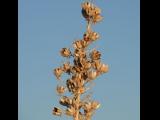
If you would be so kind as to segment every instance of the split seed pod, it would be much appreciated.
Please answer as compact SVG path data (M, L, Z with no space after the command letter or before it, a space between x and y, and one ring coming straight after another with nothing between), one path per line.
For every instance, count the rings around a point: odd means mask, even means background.
M100 38L98 37L100 37L98 33L94 32L92 32L91 35L91 40L95 41L96 40Z
M96 78L97 76L97 72L95 71L89 71L88 74L88 78L92 80Z
M54 69L54 74L59 81L61 75L63 72L62 68L58 68Z
M70 57L71 55L71 51L67 48L62 48L62 50L60 52L63 57Z
M92 109L98 109L100 107L100 103L96 102L98 101L94 101L91 103Z
M63 86L57 86L57 87L56 91L57 89L57 93L62 94L65 92L65 87Z
M109 66L104 64L102 64L100 68L100 72L104 73L108 72L109 68Z
M60 108L54 107L52 115L53 114L59 116L61 116L62 112Z
M93 50L90 55L90 56L92 60L96 60L100 59L101 55L101 53L99 51L95 50Z
M72 107L68 108L67 107L66 114L66 115L70 116L74 116L73 115L75 112L74 108Z
M72 103L72 99L68 98L67 96L63 96L60 100L59 103L62 105L69 107Z
M95 15L93 18L93 22L94 24L101 21L103 18L101 15Z
M83 46L81 40L77 40L79 41L75 41L73 44L73 47L76 49L81 49Z

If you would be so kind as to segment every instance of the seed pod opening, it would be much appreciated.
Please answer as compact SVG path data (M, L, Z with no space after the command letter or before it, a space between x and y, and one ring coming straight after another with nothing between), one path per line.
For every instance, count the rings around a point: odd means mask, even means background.
M62 48L60 52L63 57L70 57L71 55L71 51L67 48Z
M54 74L59 81L61 74L62 76L63 71L62 68L57 68L55 69L54 70Z
M59 116L61 116L62 112L60 108L54 107L52 114Z

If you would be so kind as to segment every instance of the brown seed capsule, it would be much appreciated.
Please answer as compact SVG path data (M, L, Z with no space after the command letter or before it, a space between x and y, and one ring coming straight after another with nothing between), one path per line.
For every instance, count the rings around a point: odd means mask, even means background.
M62 112L60 108L54 107L52 115L53 114L59 116L61 116Z
M65 91L65 87L63 86L57 86L57 90L56 88L58 94L63 94Z
M90 8L92 4L89 2L84 2L86 3L82 3L81 7L84 9L89 9Z
M63 72L62 68L58 68L54 69L54 74L59 81L61 75Z
M100 59L101 55L101 53L99 51L95 50L93 50L90 55L90 56L92 60L96 60Z
M60 52L63 57L70 57L71 55L71 51L67 48L62 48L62 50Z
M92 80L96 78L97 76L97 75L96 71L89 71L88 74L88 78Z
M83 87L82 86L79 90L79 93L82 94L85 92L85 88Z
M93 18L93 22L94 24L101 21L103 18L101 15L95 15Z
M90 41L90 34L88 33L86 33L83 35L83 39L86 41Z
M96 15L101 14L101 9L97 7L94 7L93 10L93 16Z
M88 60L84 65L85 70L86 69L90 69L91 68L91 64Z
M67 96L63 96L60 100L59 103L62 105L69 107L72 103L72 99L68 98Z
M103 73L104 73L108 72L109 68L109 66L104 64L102 64L99 71Z
M63 71L69 74L70 74L71 70L71 67L69 62L65 63L63 65Z
M98 37L100 37L98 33L94 32L92 32L91 35L91 40L95 41L96 40L100 38Z
M92 109L98 109L100 107L100 103L96 101L92 101L94 102L91 102L91 105Z
M89 111L91 110L91 103L89 102L85 102L85 103L82 107L84 110Z
M73 107L69 107L71 108L67 108L66 113L66 115L70 116L74 116L73 115L75 111Z
M73 47L76 49L81 49L83 46L81 40L77 40L79 41L75 41L73 44Z

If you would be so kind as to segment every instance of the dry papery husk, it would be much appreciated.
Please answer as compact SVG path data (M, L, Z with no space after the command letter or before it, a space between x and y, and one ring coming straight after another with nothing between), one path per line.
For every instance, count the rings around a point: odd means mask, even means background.
M56 88L58 94L63 94L66 90L64 86L57 86L57 90Z
M70 49L66 48L62 48L60 52L63 57L70 57L71 56L71 52Z
M61 74L62 76L63 71L64 70L60 67L55 69L54 70L54 74L59 81Z
M61 116L62 112L60 108L56 107L54 107L52 115L53 114L59 116Z

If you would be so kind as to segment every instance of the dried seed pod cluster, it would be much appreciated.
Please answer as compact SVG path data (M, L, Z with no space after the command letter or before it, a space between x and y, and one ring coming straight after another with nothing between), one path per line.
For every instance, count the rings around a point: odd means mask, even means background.
M96 23L102 20L101 11L101 9L94 5L90 2L84 2L86 3L82 3L81 7L82 5L82 13L83 17L88 21L92 21L90 22Z
M87 84L88 84L102 74L108 72L109 68L108 66L101 62L101 52L95 49L90 52L87 51L87 47L93 42L100 38L100 36L97 32L93 32L91 29L91 24L89 23L96 23L100 21L102 17L100 16L101 10L90 2L86 2L82 4L82 13L85 18L88 22L87 23L87 29L85 33L84 34L82 39L75 40L72 44L74 49L73 52L68 48L62 48L60 51L61 56L66 58L70 58L73 57L73 63L69 62L63 63L63 65L55 69L54 70L54 74L60 83L64 81L65 85L57 86L57 92L61 97L59 101L60 105L65 106L66 108L63 113L64 113L69 116L72 116L74 120L90 120L95 110L99 108L100 105L99 102L91 100L86 101L79 99L81 95L86 93L88 89ZM62 111L60 108L54 107L53 114L61 117ZM60 79L63 73L67 73L70 77L65 80ZM71 97L67 97L65 94L67 90L70 94L71 92Z

